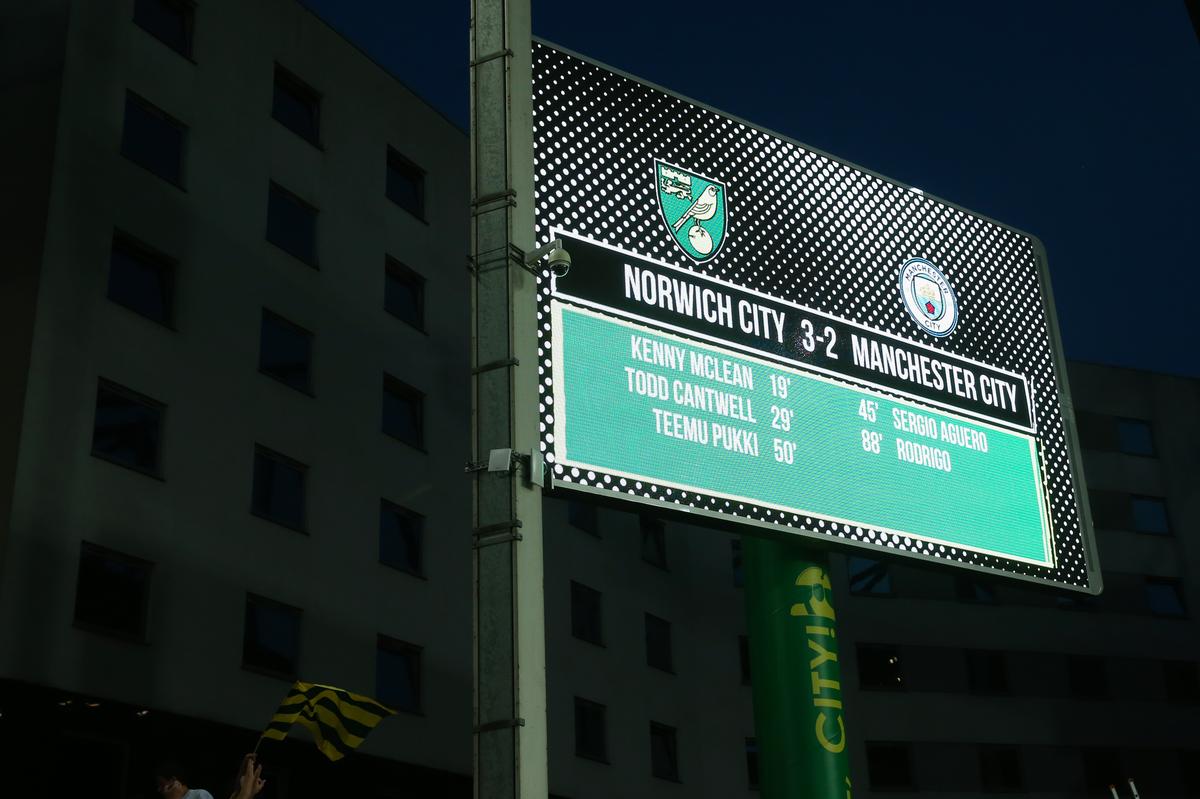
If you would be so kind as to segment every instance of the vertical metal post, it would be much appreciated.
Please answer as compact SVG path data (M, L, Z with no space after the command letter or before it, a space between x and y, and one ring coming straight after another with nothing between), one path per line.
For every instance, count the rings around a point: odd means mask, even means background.
M473 442L475 462L486 462L495 448L527 453L537 445L537 380L535 280L523 267L523 252L533 248L531 37L529 0L471 0L471 166ZM474 471L473 581L474 585L474 794L479 799L544 799L548 795L541 504L541 490L528 484L516 465L505 471Z
M762 799L852 799L837 640L837 626L826 559L788 542L745 537L742 545L755 722L759 756L759 783Z

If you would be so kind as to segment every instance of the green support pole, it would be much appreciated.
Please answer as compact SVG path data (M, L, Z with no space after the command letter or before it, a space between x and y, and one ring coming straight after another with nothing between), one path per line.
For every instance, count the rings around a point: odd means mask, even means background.
M852 799L837 644L836 621L826 559L789 542L744 537L743 559L755 722L759 757L759 783L762 799Z

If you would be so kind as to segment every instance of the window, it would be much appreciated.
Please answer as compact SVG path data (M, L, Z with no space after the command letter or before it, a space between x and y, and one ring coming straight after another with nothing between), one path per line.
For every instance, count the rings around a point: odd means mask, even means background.
M641 549L642 559L646 562L665 570L667 569L667 563L665 537L665 525L661 520L643 515L638 517L641 536Z
M75 599L74 618L76 625L82 628L137 640L145 640L149 585L153 563L83 541L81 547Z
M996 600L995 590L992 585L971 577L959 576L956 579L956 595L960 601L982 604L994 604Z
M115 233L112 241L107 293L109 299L153 321L169 327L172 322L173 311L174 261L121 233Z
M111 382L101 379L98 388L94 424L92 455L155 476L160 476L160 447L164 409L163 404Z
M1123 492L1096 490L1089 490L1089 500L1094 523L1098 528L1125 530L1164 535L1170 534L1169 516L1165 500L1160 497L1130 495Z
M680 778L677 747L677 736L675 728L654 722L650 722L651 763L653 777L679 782Z
M1143 420L1127 418L1116 419L1117 444L1120 452L1128 454L1154 457L1155 451L1152 429L1150 423Z
M385 262L385 310L418 330L425 331L425 279L414 271L400 262L388 257Z
M151 104L131 92L127 92L126 96L121 154L130 160L168 181L183 186L183 152L187 127Z
M899 649L891 645L859 644L857 650L860 687L865 689L888 690L903 690L904 684Z
M383 383L382 428L384 433L419 449L423 448L423 421L424 393L385 373Z
M739 653L739 662L741 681L743 685L751 685L751 666L749 644L747 635L741 635L738 637Z
M575 752L577 756L602 762L607 762L606 730L606 709L604 705L575 697Z
M421 713L421 647L378 634L376 658L376 697L381 703L395 710L412 713Z
M571 612L572 636L599 645L603 645L601 605L601 592L571 580Z
M1162 662L1165 694L1169 701L1180 704L1200 704L1200 671L1197 662L1168 660Z
M405 572L423 577L423 539L424 517L415 512L381 499L380 508L379 537L379 562Z
M909 746L905 743L892 743L868 742L866 746L869 781L872 790L914 790L916 786L913 779Z
M979 752L979 763L982 788L986 791L999 792L1020 792L1023 788L1023 784L1018 748L1009 746L982 746Z
M319 146L319 123L320 97L318 93L290 72L277 64L275 68L272 111L273 118L292 131L313 144Z
M297 258L313 266L317 265L316 234L317 209L276 184L271 182L269 192L267 227L267 240Z
M288 321L282 317L264 308L261 314L259 371L301 392L311 393L312 333Z
M246 598L242 664L244 668L267 673L273 676L291 678L297 673L299 653L301 610L278 602L248 593Z
M974 693L994 695L1008 694L1009 690L1004 652L999 651L979 650L966 650L965 654L969 689Z
M1180 618L1186 616L1186 611L1177 581L1166 578L1146 577L1144 589L1147 609L1155 616Z
M1170 530L1166 502L1161 498L1145 496L1132 496L1130 499L1134 531L1163 535L1170 535Z
M1109 690L1106 670L1104 661L1100 657L1077 655L1067 656L1067 668L1068 684L1071 695L1078 698L1096 699L1107 697Z
M873 559L855 556L849 556L848 565L851 593L861 595L891 596L893 592L887 563Z
M183 56L190 58L192 53L194 6L186 0L135 0L133 21L140 27Z
M425 175L423 171L393 148L389 147L387 153L386 196L391 200L419 219L425 220Z
M305 502L307 466L285 456L259 446L255 450L252 498L252 512L257 516L301 532L305 529Z
M732 574L734 587L740 588L744 587L745 577L744 573L743 550L742 540L736 537L731 540L731 556Z
M595 506L578 500L568 500L567 515L569 524L594 536L599 536L597 511Z
M1118 751L1110 748L1089 748L1082 751L1084 786L1089 796L1098 796L1111 795L1108 785L1124 785L1126 778Z
M647 665L673 674L673 664L671 640L671 623L649 613L645 613L645 638Z
M1081 611L1094 611L1099 607L1096 596L1074 595L1057 595L1054 599L1056 606L1062 609Z
M745 753L748 783L751 790L759 790L759 750L756 738L745 738Z

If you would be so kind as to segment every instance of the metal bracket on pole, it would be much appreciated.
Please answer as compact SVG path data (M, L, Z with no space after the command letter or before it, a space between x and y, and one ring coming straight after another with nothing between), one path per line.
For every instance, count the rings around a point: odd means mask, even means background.
M545 461L539 447L534 447L528 454L514 451L510 448L499 448L489 451L489 458L487 463L470 461L465 464L464 471L468 473L488 472L493 473L505 473L511 471L513 463L520 463L526 467L525 476L526 484L541 487L545 487Z
M525 727L525 721L522 717L513 719L503 719L490 722L477 726L473 728L473 733L477 734L497 730L508 729L516 727Z

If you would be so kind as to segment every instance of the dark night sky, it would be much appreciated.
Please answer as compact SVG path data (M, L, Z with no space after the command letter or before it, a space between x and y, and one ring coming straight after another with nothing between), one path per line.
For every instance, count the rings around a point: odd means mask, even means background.
M980 3L957 0L845 0L831 3L693 0L687 3L611 0L602 4L533 0L533 31L536 36L1041 237L1047 250L1067 357L1200 377L1197 295L1200 279L1200 47L1183 0L1075 0ZM325 19L463 129L467 126L468 1L452 0L425 3L358 0L303 0Z

